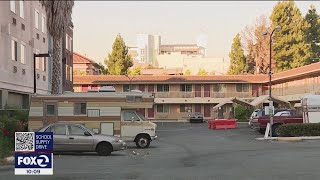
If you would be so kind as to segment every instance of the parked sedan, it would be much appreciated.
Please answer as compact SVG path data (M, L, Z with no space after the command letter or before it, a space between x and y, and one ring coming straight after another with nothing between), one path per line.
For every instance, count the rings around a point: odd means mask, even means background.
M189 116L189 121L190 123L197 122L203 123L203 115L202 114L198 112L195 112L190 115Z
M40 129L38 132L53 132L53 150L56 152L97 152L101 156L105 156L110 155L114 151L124 150L126 147L126 143L118 137L107 135L97 134L92 131L86 127L80 124L66 123L58 123L54 124L51 124Z

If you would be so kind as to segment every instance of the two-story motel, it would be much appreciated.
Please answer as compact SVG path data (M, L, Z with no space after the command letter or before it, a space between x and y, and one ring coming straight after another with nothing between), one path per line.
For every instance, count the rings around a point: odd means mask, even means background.
M204 114L205 119L211 119L217 117L217 113L212 108L218 105L226 103L222 110L225 117L232 111L232 102L227 101L231 98L235 97L244 101L251 102L259 97L264 96L268 94L268 83L269 79L267 75L224 75L202 76L169 75L151 76L135 76L130 83L129 79L125 76L102 75L90 76L74 76L74 92L86 92L91 89L98 89L103 86L110 85L114 86L117 91L121 92L128 91L130 88L142 91L155 92L155 106L151 109L139 109L140 113L144 114L149 119L174 120L185 119L190 112L200 112ZM272 95L288 103L289 102L291 107L299 105L301 97L307 94L316 94L320 92L320 63L315 63L306 66L274 74L272 78Z

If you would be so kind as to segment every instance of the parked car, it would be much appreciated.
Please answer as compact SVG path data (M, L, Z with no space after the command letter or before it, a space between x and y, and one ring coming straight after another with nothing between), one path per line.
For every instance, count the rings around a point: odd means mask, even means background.
M126 147L126 143L121 139L117 137L108 135L104 135L95 133L83 125L79 124L67 123L58 123L54 124L51 124L40 129L38 132L53 132L53 148L54 152L97 152L101 156L106 156L111 154L111 152L116 151L124 150Z
M249 125L252 129L256 129L255 125L258 123L258 118L266 116L266 117L270 117L269 116L265 114L265 110L263 109L256 109L252 114L249 121ZM274 112L275 113L274 116L282 116L287 115L294 116L296 115L296 111L291 109L275 109Z
M191 123L196 122L203 123L203 114L202 114L199 112L194 112L190 114L189 117L189 122Z

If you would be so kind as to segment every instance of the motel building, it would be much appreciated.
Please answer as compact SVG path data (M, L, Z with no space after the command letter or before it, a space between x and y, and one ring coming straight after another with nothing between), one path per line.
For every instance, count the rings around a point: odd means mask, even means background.
M138 109L138 111L150 120L186 120L188 116L191 112L201 112L205 119L224 118L234 118L234 105L237 104L258 108L268 104L268 85L269 79L268 75L222 75L200 76L170 75L159 75L155 76L149 75L139 75L134 77L130 82L127 76L102 75L88 75L84 76L74 76L74 92L87 92L90 90L97 90L101 87L106 86L114 86L117 92L122 92L129 91L131 83L131 90L137 90L155 93L155 100L153 108L147 109ZM272 96L276 107L298 108L301 106L300 101L303 96L310 94L316 94L320 93L320 62L286 71L274 74L272 78Z

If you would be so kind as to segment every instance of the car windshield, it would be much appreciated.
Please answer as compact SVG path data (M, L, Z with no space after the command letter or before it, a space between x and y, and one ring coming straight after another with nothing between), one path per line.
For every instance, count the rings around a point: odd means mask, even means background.
M99 134L94 132L93 131L85 126L82 125L81 127L82 127L90 133L93 134Z
M147 121L147 120L142 114L138 113L136 114L139 116L142 121Z

